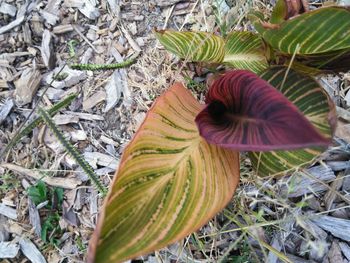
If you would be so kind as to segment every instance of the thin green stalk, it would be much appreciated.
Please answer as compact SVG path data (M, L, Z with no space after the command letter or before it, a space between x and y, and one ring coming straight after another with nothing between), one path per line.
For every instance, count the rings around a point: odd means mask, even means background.
M100 193L104 196L106 195L107 191L107 190L102 183L98 177L95 173L93 169L86 161L72 144L65 138L63 134L59 129L50 116L48 112L41 108L39 108L39 112L42 118L46 124L51 130L56 137L61 143L64 147L67 152L68 152L84 171L89 177Z
M128 67L129 66L136 62L136 59L138 55L137 53L136 55L120 63L108 64L72 64L69 66L73 69L80 70L89 70L93 71L104 70L110 70Z
M7 154L9 150L17 144L21 138L27 135L37 126L43 122L43 120L40 116L36 118L31 122L20 132L15 135L13 139L9 142L4 150L0 155L0 159L5 155ZM67 106L76 98L78 94L71 94L65 98L54 105L47 111L50 116L54 116L58 111Z

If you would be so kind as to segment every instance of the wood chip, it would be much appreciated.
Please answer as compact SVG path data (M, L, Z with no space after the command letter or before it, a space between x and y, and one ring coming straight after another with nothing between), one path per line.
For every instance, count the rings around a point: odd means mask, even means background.
M32 43L32 33L28 22L27 22L23 25L22 30L23 28L23 34L24 42L30 45L31 47ZM30 46L28 49L28 51L31 50L32 55L34 55L35 57L36 51L36 49L32 49ZM32 52L35 52L34 54Z
M350 260L350 247L347 243L341 242L339 242L339 246L342 252L347 259L349 262Z
M6 88L6 89L10 87L8 81L1 79L0 80L0 89L5 88Z
M344 99L346 102L347 106L350 106L350 92L348 91L345 96Z
M350 112L347 110L337 106L336 108L337 114L338 117L343 120L347 122L350 122Z
M302 254L309 253L309 258L316 261L317 262L321 262L322 259L326 257L329 251L329 246L326 242L325 240L317 240L311 241L304 240L301 244L299 250L300 252L298 253Z
M56 15L51 13L52 12L49 12L45 10L40 10L39 12L42 17L45 21L47 23L53 26L56 25L59 20L59 16Z
M290 176L282 178L278 183L281 187L281 191L284 195L288 193L288 197L297 197L302 196L309 193L325 191L329 188L322 184L317 181L310 178L301 171L294 173L291 178ZM306 171L318 179L324 182L327 182L335 179L336 177L334 173L330 168L325 166L320 165L307 169ZM292 184L292 187L288 186ZM285 184L288 182L288 185Z
M350 143L350 123L347 123L343 121L339 120L338 120L337 124L337 128L335 133L335 137L336 136L344 140L348 143ZM349 93L350 95L350 92Z
M74 30L72 25L71 24L68 24L64 25L59 25L54 27L53 29L53 33L59 35L57 34L62 34L73 31Z
M69 133L71 137L72 142L83 141L87 139L87 133L86 135L85 131L81 130L74 130Z
M347 174L344 179L342 189L344 191L350 191L350 174Z
M316 263L315 261L311 260L306 260L303 258L287 253L286 255L287 257L290 261L290 262L297 263ZM284 261L278 261L278 263L282 263ZM324 261L323 263L325 263Z
M83 110L86 111L90 110L91 109L98 104L103 101L106 100L106 92L102 90L99 90L91 96L83 101Z
M57 81L59 80L53 80L53 77L57 75L60 71L62 67L62 66L56 68L45 77L45 82L48 84L52 83L52 87L61 89L66 87L70 87L75 85L81 81L86 79L86 75L84 71L70 69L69 67L65 66L63 70L62 70L60 74L66 76L63 80Z
M73 209L73 207L67 207L67 203L65 202L64 201L63 206L62 217L64 218L66 222L70 224L70 225L77 226L79 225L79 220L76 214Z
M39 36L41 36L43 33L44 29L43 24L40 17L36 12L35 14L33 14L31 21L32 26L31 27L32 30L34 35Z
M48 184L48 185L65 188L66 189L74 189L79 185L82 183L79 179L73 178L52 177L44 176L43 178L43 174L39 172L32 169L23 168L23 167L14 164L6 163L5 164L1 164L0 167L6 168L12 171L20 174L24 176L28 176L37 180L41 180Z
M83 0L83 5L80 7L78 7L79 11L87 17L87 18L92 19L96 19L100 16L100 12L99 12L98 8L95 7L96 3L95 5L96 2L89 0L85 0L84 2Z
M332 245L330 249L328 254L329 262L332 263L347 263L343 261L343 259L339 245L338 241L337 240L333 240Z
M3 122L11 111L14 105L14 103L12 99L6 99L3 105L0 106L0 125Z
M334 204L337 206L332 206L333 209L336 209L329 215L337 218L348 219L350 218L350 210L347 205L346 203L342 202L343 203L338 203ZM350 202L348 199L348 204L350 204ZM345 197L344 198L345 200Z
M8 221L6 217L2 215L0 215L0 242L3 242L8 241L10 236L8 231L8 227L7 223Z
M280 236L279 235L275 235L273 238L271 245L276 251L280 252L282 247L282 244L280 240ZM272 263L276 263L278 258L276 254L271 251L270 251L267 258L267 262Z
M13 17L16 15L17 9L14 5L9 4L4 1L1 1L0 6L0 13L7 14Z
M109 155L97 152L86 152L85 151L84 156L86 160L92 167L97 168L97 165L103 166L104 167L108 167L116 170L117 166L118 168L119 161L115 158Z
M34 232L38 237L41 237L41 224L40 217L38 209L30 198L28 198L28 202L29 220L31 225L33 226Z
M129 13L123 13L122 18L123 20L130 21L142 21L144 20L144 16L142 15L136 15L131 12ZM129 23L128 24L129 26Z
M35 69L36 68L28 68L22 72L20 79L18 79L15 83L16 90L15 93L15 97L16 103L22 106L31 102L40 84L41 80L41 75L40 71Z
M44 18L45 22L49 24L54 26L59 20L59 16L58 16L60 9L61 4L61 0L60 1L54 0L48 0L44 10L41 10L39 11L43 18Z
M50 87L46 90L45 96L46 96L52 101L57 101L64 97L64 95L65 91L61 89L58 89ZM39 90L38 94L40 97L43 93L43 90Z
M0 242L0 258L12 258L16 257L19 251L20 245L14 242Z
M312 234L314 238L321 240L325 240L327 238L328 234L318 226L310 220L306 219L307 220L303 220L304 227L303 228L311 234Z
M81 58L80 63L85 64L87 64L92 57L93 55L93 50L90 46L84 53L82 57Z
M350 220L342 219L329 216L321 216L310 219L310 220L323 229L329 232L334 236L344 240L350 242Z
M53 45L51 42L51 34L49 30L45 29L42 36L41 51L42 58L45 66L51 69L54 67L55 63L53 53Z
M327 165L334 171L340 171L345 170L349 168L350 168L350 161L330 161L326 163L328 164Z
M90 195L90 215L96 218L96 217L98 213L98 202L97 198L98 196L98 192L94 189L93 189Z
M128 41L130 45L136 52L140 52L142 51L138 44L134 40L131 36L129 32L123 27L121 27L121 29L125 37Z
M109 11L110 10L112 12L115 17L119 18L120 16L120 7L119 0L107 0L108 3L110 7Z
M24 22L25 17L24 16L20 16L22 17L19 17L13 21L4 26L0 27L0 34L6 33L7 32L20 25Z
M0 214L1 214L11 219L16 220L17 220L17 212L15 208L12 208L2 203L0 203Z
M101 141L107 144L112 145L116 147L119 147L119 143L110 138L106 137L107 136L102 135L100 138Z
M86 37L77 26L73 26L73 28L86 43L98 54L100 54L103 52L96 49L96 48Z
M324 199L326 210L330 210L332 207L334 201L337 196L336 193L341 187L343 183L344 172L340 172L339 174L338 172L337 178L331 183L330 187L324 197Z
M65 113L79 117L79 119L87 120L91 121L95 120L99 121L103 121L104 119L104 117L100 115L95 114L83 113L79 112L65 111Z
M33 242L26 238L20 238L19 242L21 251L31 262L36 263L47 263L44 257L38 249L34 244Z
M123 93L127 88L127 83L126 74L122 74L119 70L115 70L112 75L111 78L105 87L106 93L106 105L104 111L104 112L108 112L110 110L115 106L116 106L120 99L122 91Z
M63 125L71 123L78 123L80 118L74 115L64 114L58 114L54 116L53 119L56 125Z
M157 0L159 1L152 0L155 4L156 5L161 7L165 7L170 6L176 4L181 1L183 0Z

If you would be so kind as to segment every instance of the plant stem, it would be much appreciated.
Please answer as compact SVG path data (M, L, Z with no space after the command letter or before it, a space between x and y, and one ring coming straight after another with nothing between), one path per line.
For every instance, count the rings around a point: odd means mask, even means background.
M137 54L132 57L131 58L119 63L109 64L80 64L74 63L76 64L72 64L69 66L73 69L82 70L89 70L93 71L104 70L109 70L123 68L127 67L131 65L136 62L136 57L137 59L138 54Z
M84 171L89 177L100 193L104 196L106 195L107 191L107 190L102 183L98 177L95 173L93 169L86 161L72 144L65 138L63 134L59 129L50 116L48 112L41 108L39 108L39 112L42 118L46 124L61 143L64 147L67 152L68 152Z
M37 126L44 121L43 120L40 116L36 118L18 133L14 136L12 140L9 142L4 150L0 155L0 160L2 156L6 155L9 150L16 145L21 138L27 135ZM59 110L67 106L76 98L78 94L71 94L59 102L54 105L47 111L50 116L54 116Z

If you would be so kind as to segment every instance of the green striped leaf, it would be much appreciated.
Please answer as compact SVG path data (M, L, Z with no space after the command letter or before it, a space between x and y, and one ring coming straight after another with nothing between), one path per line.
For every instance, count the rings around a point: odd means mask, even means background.
M183 59L194 62L221 63L224 57L225 52L224 49L224 40L220 37L210 33L200 32L181 32L166 30L160 30L154 32L156 37L165 48L170 52L178 56Z
M246 69L258 74L268 68L268 64L266 55L268 50L266 49L264 44L261 38L257 35L253 33L249 32L237 32L239 31L231 33L226 39L225 48L225 55L223 63L233 68L240 69Z
M287 54L293 54L293 53L305 55L322 53L346 49L350 48L350 9L343 7L327 7L314 10L292 18L279 24L277 29L269 29L261 23L261 15L257 13L252 13L248 16L256 29L267 43L277 50Z
M334 104L326 93L313 78L295 72L297 71L290 70L282 87L283 80L286 73L286 68L276 67L265 72L260 76L267 81L273 86L283 93L290 101L294 103L305 116L325 137L329 138L333 135L335 119L335 111ZM249 154L253 165L258 174L262 176L275 175L281 175L287 172L290 172L299 167L305 166L309 164L320 154L325 150L322 148L311 148L307 149L289 151L259 152L250 152Z
M274 24L278 24L290 18L298 15L302 13L307 12L309 11L309 7L307 2L305 0L305 4L304 5L304 0L292 0L294 1L286 0L278 0L276 3L271 15L270 22L270 23Z
M278 24L283 22L284 21L288 18L288 7L286 1L287 0L278 0L275 5L272 12L270 20L270 23L274 24Z
M320 74L332 73L326 70L318 69L314 67L305 65L305 64L296 60L293 60L291 64L291 59L289 59L285 61L284 66L289 67L290 64L291 66L291 68L297 71L302 74L305 74L311 76L316 76Z
M341 50L312 55L308 55L302 56L300 55L296 57L296 61L301 63L308 67L316 69L325 73L340 72L347 72L350 68L350 49L344 49L346 50Z
M176 84L159 98L149 112L144 122L124 152L119 169L104 205L98 224L89 247L88 262L105 263L113 263L120 262L154 251L185 237L200 228L229 202L233 194L239 179L239 153L209 145L199 134L194 119L202 107L182 84Z

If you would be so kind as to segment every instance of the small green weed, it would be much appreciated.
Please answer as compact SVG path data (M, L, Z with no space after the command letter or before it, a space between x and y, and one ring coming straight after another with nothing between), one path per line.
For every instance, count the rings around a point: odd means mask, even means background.
M186 85L188 88L194 92L204 92L206 89L206 85L203 83L198 82L187 76L184 76L185 82L186 80Z
M27 191L28 195L35 205L40 205L38 204L45 202L47 199L48 201L48 191L46 185L43 181L39 180L37 184L28 188Z
M41 238L45 244L50 244L55 246L59 246L60 244L60 240L59 240L63 233L63 231L60 227L59 224L60 216L57 211L47 217L45 221L43 222L42 227L41 234Z
M61 188L56 187L52 188L48 188L44 182L40 180L39 180L37 184L28 188L27 191L28 195L35 205L38 205L43 202L48 201L46 208L50 209L59 210L63 202L63 189Z
M75 242L79 250L82 252L86 251L86 247L82 240L80 236L77 236Z
M41 234L41 238L46 245L52 245L57 246L60 244L59 239L62 236L63 232L59 225L60 215L62 212L62 207L64 196L64 192L62 188L55 187L53 188L47 186L43 181L39 180L36 185L29 187L27 191L29 198L33 201L36 206L46 201L49 201L45 206L46 209L48 209L48 213L44 216L42 226Z
M6 173L0 177L0 194L4 194L10 190L12 189L16 189L20 184L18 180L12 175L10 173Z
M226 261L228 262L243 263L253 262L251 256L251 251L249 246L247 242L244 242L240 243L238 248L240 253L240 255L234 256L232 256L230 261Z

